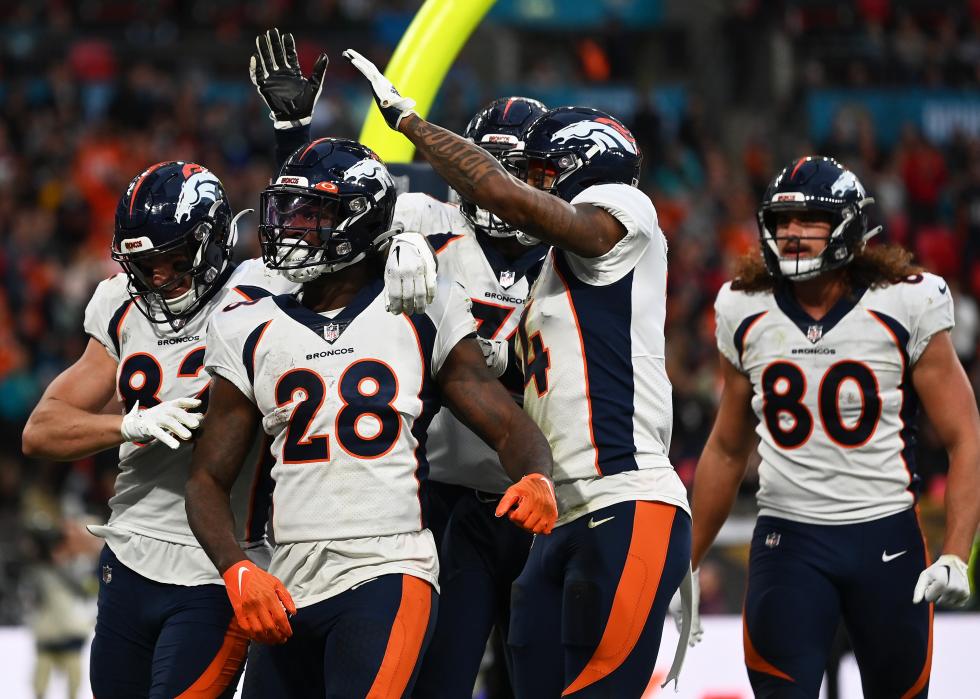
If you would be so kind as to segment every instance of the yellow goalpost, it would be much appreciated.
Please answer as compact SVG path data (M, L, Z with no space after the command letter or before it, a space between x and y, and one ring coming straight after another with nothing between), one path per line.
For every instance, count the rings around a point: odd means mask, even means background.
M383 74L404 94L417 101L415 111L423 117L427 116L439 87L460 50L479 23L493 5L496 0L426 0L400 41ZM379 111L371 104L358 140L370 147L385 161L391 163L411 163L415 147L400 134L388 128Z

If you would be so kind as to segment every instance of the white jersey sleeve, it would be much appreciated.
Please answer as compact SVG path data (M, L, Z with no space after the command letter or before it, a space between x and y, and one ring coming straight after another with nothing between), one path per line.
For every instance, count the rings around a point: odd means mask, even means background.
M589 204L602 208L615 217L626 228L626 235L609 251L599 257L587 258L565 252L569 265L577 277L587 284L603 286L616 282L632 270L651 244L661 246L666 254L666 241L659 227L656 210L648 196L635 187L619 183L594 185L581 192L571 201L572 205Z
M907 350L911 364L915 364L924 351L935 334L952 328L954 324L954 312L952 296L944 279L934 274L924 273L921 282L916 284L907 283L902 285L906 306L908 311L910 336Z
M118 363L120 359L118 329L121 319L121 314L126 313L132 303L127 291L127 278L125 274L119 273L99 283L85 310L83 328L87 334L102 344L113 359Z
M476 334L476 324L471 311L471 301L465 294L461 285L453 281L441 279L434 299L425 312L435 326L436 331L431 360L431 368L433 376L437 375L447 357L459 341L467 336Z
M233 346L242 346L245 338L238 338L236 330L237 325L231 317L236 309L232 306L227 306L222 310L218 310L209 323L206 336L205 369L213 376L219 376L233 383L248 399L254 402L253 384L243 363L241 351L234 351Z
M742 371L741 359L734 343L734 335L738 321L735 309L735 301L730 282L726 282L719 291L714 306L716 326L716 340L717 346L722 355L735 367Z
M397 197L392 226L400 227L406 232L411 232L429 235L448 232L453 229L452 216L453 207L426 194L420 193L404 193Z

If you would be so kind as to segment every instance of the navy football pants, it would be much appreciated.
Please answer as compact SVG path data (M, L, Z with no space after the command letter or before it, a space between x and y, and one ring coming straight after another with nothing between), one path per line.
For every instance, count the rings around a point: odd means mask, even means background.
M798 523L772 517L759 517L752 540L748 584L744 613L744 646L747 669L756 697L780 699L816 698L838 623L842 618L854 647L866 699L906 699L927 697L931 658L932 604L912 604L913 591L920 572L928 565L924 543L913 509L866 523L834 526Z
M413 576L393 574L381 576L327 599L299 609L290 621L294 635L283 645L252 644L248 658L242 695L244 699L397 699L410 696L420 661L430 638L436 613L438 595L429 583Z
M514 584L509 642L513 657L515 694L520 699L550 699L560 697L638 699L650 682L656 664L667 606L690 566L691 520L687 514L674 506L657 502L629 501L603 508L555 529L551 535L535 537L525 569Z
M101 554L99 571L101 576L96 629L91 651L90 676L94 696L98 699L207 699L233 697L249 641L234 622L234 614L223 585L181 586L161 583L145 578L127 567L105 546Z
M430 499L429 523L440 549L440 586L439 613L432 641L424 658L414 693L414 699L457 699L471 696L491 630L495 625L502 637L506 638L509 624L511 586L526 563L532 535L513 524L506 517L498 518L494 514L499 498L462 487L432 482L428 483Z

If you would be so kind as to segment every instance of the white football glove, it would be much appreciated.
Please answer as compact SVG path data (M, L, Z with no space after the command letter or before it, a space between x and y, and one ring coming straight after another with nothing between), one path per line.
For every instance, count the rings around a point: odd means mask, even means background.
M384 274L385 287L384 292L385 307L391 313L397 315L402 313L409 314L422 313L434 298L437 286L437 265L434 252L424 236L418 233L406 233L402 232L392 237L387 257Z
M689 646L693 647L702 640L704 632L700 621L699 604L700 593L699 574L699 569L694 569L692 573L692 591L691 630L689 640ZM684 614L680 590L679 588L674 594L667 609L675 622L678 632L682 632L683 618Z
M507 340L498 340L486 339L478 336L477 339L480 345L486 364L495 378L499 378L503 375L507 368L509 355L509 349Z
M970 585L968 575L968 565L960 558L953 554L943 554L932 565L922 571L915 587L913 597L913 603L919 603L924 600L950 606L963 606L970 597Z
M370 81L376 103L389 127L397 131L402 119L410 114L415 114L413 109L416 105L415 101L408 97L403 97L392 84L377 68L373 63L354 50L348 49L341 54Z
M156 439L172 449L177 449L180 445L179 440L189 440L192 436L191 431L199 427L203 418L202 414L189 411L200 406L201 400L194 398L178 398L173 400L165 401L153 407L141 410L138 401L130 412L123 417L120 430L123 439L127 442L145 443L152 439Z

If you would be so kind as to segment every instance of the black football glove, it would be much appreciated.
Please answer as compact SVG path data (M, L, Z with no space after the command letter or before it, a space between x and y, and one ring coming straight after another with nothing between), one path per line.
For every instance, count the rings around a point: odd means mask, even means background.
M286 129L309 125L312 120L315 104L321 92L323 77L329 61L326 54L321 53L317 59L309 78L304 77L300 68L294 39L291 33L281 34L278 29L274 28L256 38L257 53L251 56L249 70L251 79L261 97L268 107L276 129Z

